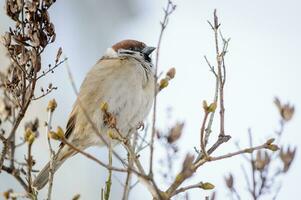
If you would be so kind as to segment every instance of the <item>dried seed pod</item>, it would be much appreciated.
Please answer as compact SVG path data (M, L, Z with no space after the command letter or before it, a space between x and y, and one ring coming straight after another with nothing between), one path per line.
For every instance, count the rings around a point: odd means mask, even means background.
M192 168L193 163L194 159L194 156L190 154L187 154L182 165L182 170L183 176L187 178L191 177L194 172L194 170Z
M34 32L31 36L30 34L31 39L30 37L33 46L38 47L40 45L40 41L39 34L38 32Z
M290 149L290 145L285 152L284 148L281 148L280 153L280 159L282 160L283 164L283 172L287 172L289 169L295 157L296 149L297 149L296 147L292 149Z
M19 63L21 66L25 65L28 61L30 56L29 56L28 52L24 51L25 52L21 53L19 61Z
M42 31L40 31L39 37L40 41L40 45L43 47L45 47L48 43L48 38L46 34Z
M13 52L14 55L18 55L22 53L22 46L20 45L11 45Z
M26 2L26 6L28 10L28 11L33 13L37 11L38 5L37 6L36 2L32 2L28 1Z
M2 41L0 42L2 42L4 46L9 46L11 43L11 34L8 32L6 32L2 37Z
M58 50L55 61L55 63L58 63L62 54L62 49L61 46Z
M281 116L284 121L290 121L292 119L294 112L294 106L290 105L289 103L285 104L281 104L280 99L276 97L274 101L274 102L278 109Z
M168 143L173 143L179 139L181 137L184 125L184 124L182 121L181 123L177 122L169 131L168 136L167 134L167 139Z
M270 157L267 153L267 152L257 151L257 153L254 165L255 167L258 171L262 171L270 162Z
M55 28L53 24L54 23L49 23L49 24L46 28L47 33L48 31L49 36L53 36L55 33Z
M0 117L5 120L9 117L11 116L11 107L4 99L0 98Z
M227 186L230 190L233 188L234 183L234 179L232 174L230 173L228 177L225 177L225 182Z

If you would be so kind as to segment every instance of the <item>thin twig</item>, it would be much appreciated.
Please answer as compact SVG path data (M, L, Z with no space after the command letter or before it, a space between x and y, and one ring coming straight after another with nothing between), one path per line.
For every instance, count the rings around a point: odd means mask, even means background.
M48 136L48 134L51 130L51 125L53 113L54 112L50 109L49 108L48 114L48 118L46 126L46 133L48 145L49 151L50 165L49 172L49 176L48 180L49 184L48 185L47 200L51 200L51 196L53 183L54 173L53 162L54 164L55 153L52 147L50 139Z
M83 151L76 147L72 144L68 142L65 138L61 138L62 143L66 145L77 152L94 161L103 167L105 167L107 169L120 172L124 172L127 173L127 169L119 168L111 166L108 164L106 164L101 161L90 154ZM133 168L132 170L134 171ZM137 171L136 173L138 173Z
M29 189L28 188L27 184L26 183L22 178L20 175L20 170L16 169L13 169L9 167L7 167L3 165L2 168L2 170L15 177L16 179L20 184L23 188L25 190Z
M253 147L248 148L234 152L215 157L210 157L210 156L206 158L204 157L200 160L191 166L191 170L195 172L198 168L208 162L221 160L242 154L246 153L250 153L256 150L265 149L269 147L270 146L266 143L264 143L264 144ZM174 194L174 193L176 190L186 179L187 178L183 172L179 172L181 173L177 174L176 178L169 188L165 191L165 193L169 198L175 195Z
M246 171L246 170L242 164L241 167L241 168L245 179L247 184L248 190L251 191L251 186L248 175Z
M203 159L203 160L195 164L195 168L197 168L205 163L209 161L215 161L223 159L232 157L238 155L246 153L248 153L252 152L256 150L264 149L268 148L268 146L265 142L264 144L256 146L257 147L244 148L246 149L241 150L231 153L226 154L221 156L213 157L208 157L207 159Z
M131 188L131 182L132 174L131 170L128 170L126 179L125 183L123 187L124 187L124 190L122 200L128 200L129 197L129 193ZM133 165L133 159L131 158L129 152L128 154L128 162L130 167L134 166Z
M37 77L37 81L38 80L43 77L47 75L47 74L51 72L52 74L54 70L66 61L67 61L68 57L67 59L66 57L58 63L54 65L54 66L49 68L46 72L42 72L42 74Z
M237 199L237 200L241 200L241 198L239 194L235 188L233 187L231 190L233 194L234 194Z
M228 141L231 137L230 135L225 135L224 124L224 114L225 110L224 105L224 94L225 76L226 68L225 70L224 60L225 52L223 51L228 49L224 46L228 44L224 44L222 53L221 51L220 53L219 46L219 38L218 40L219 33L219 29L220 25L218 21L218 16L217 18L216 10L214 10L214 21L213 25L209 20L208 22L210 26L214 32L215 50L216 55L217 69L217 74L214 69L205 56L206 61L212 72L213 72L217 79L216 85L216 89L217 91L218 88L218 92L216 91L215 94L214 102L216 102L219 98L220 116L220 129L218 138L216 142L208 149L207 154L209 155L215 151L220 145ZM206 140L208 143L208 139L211 131L211 127L213 120L214 115L212 114L209 119L210 121L206 130L207 139ZM200 160L202 157L201 153L198 158L197 157L196 162Z
M210 112L206 111L205 112L201 128L200 133L200 144L202 152L202 153L205 157L209 156L207 154L207 152L205 148L205 137L204 139L205 128L207 120L209 113Z
M180 193L185 192L188 190L197 188L200 189L200 183L196 183L198 184L189 185L189 186L182 187L176 190L173 195L176 195Z
M252 187L250 191L253 198L253 200L256 200L257 199L256 188L257 188L256 183L255 171L256 172L255 166L255 162L254 157L252 152L250 156L251 157L251 161L250 161L252 176L251 175L252 179L251 178L252 182ZM249 144L252 148L253 145L253 142L251 129L248 130L249 140Z
M2 135L0 133L0 138L3 144L3 145L0 157L0 174L2 169L2 168L5 158L5 157L7 150L8 146L8 142L6 138Z
M133 164L133 159L129 153L128 154L128 166L129 166L125 183L124 186L124 190L122 200L128 200L129 198L129 194L132 187L131 186L132 177L132 173L129 169L132 168L134 163ZM137 133L135 133L132 140L132 148L135 153L136 149L138 137L139 134Z
M216 82L214 96L213 102L216 103L217 103L218 99L219 83L219 79L217 73L216 73L214 68L210 63L206 56L204 56L205 59L208 65L216 80ZM205 130L206 134L205 135L205 147L207 146L212 129L211 129L213 122L215 114L215 109L214 111L210 113L209 121L208 122L207 126Z
M112 166L112 142L110 141L109 145L110 145L108 150L109 154L108 152L109 156L108 154L109 160L109 165L110 169L109 167L108 172L109 173L108 178L106 182L106 185L104 191L104 200L109 200L110 198L110 194L112 182L112 168L111 170Z
M157 73L158 75L159 60L159 56L161 44L165 28L166 28L168 23L169 17L172 14L176 7L171 0L168 0L167 3L166 8L162 10L164 10L164 15L163 19L161 23L161 29L157 45L156 58L155 64L154 83L154 97L152 125L152 131L150 145L150 161L149 172L149 176L153 177L153 165L154 147L154 142L156 131L156 120L157 100L157 90L158 90L157 86L158 78Z
M41 95L37 97L32 98L32 100L38 100L46 96L52 92L52 91L57 89L57 87L53 87L49 89L47 91Z
M218 16L217 18L216 10L214 10L214 25L213 25L215 44L216 51L217 69L218 72L217 72L219 80L219 91L220 115L220 131L219 135L222 136L226 135L225 134L224 129L224 114L225 110L224 105L224 97L223 93L224 85L222 70L222 63L223 57L224 55L220 53L219 47L218 32L220 25L218 21Z
M32 173L31 175L33 162L32 157L32 145L33 143L31 142L29 143L28 144L27 159L27 176L28 186L27 190L30 195L33 191L32 184Z

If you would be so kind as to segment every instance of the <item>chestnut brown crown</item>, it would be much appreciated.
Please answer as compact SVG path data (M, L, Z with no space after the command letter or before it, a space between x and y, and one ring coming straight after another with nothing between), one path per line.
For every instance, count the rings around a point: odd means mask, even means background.
M142 42L136 40L126 39L128 40L124 40L119 42L112 46L112 47L116 52L121 49L128 50L136 51L141 52L146 46L146 44Z

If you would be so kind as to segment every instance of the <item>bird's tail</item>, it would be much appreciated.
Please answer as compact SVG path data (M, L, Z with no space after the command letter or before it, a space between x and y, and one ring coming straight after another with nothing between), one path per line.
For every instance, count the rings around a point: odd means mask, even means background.
M52 164L53 173L55 173L59 168L66 160L66 159L75 154L74 150L68 148L67 151L65 148L61 148L57 153L54 158ZM50 163L49 161L46 165L40 172L34 181L33 186L38 190L42 189L48 182L50 170Z

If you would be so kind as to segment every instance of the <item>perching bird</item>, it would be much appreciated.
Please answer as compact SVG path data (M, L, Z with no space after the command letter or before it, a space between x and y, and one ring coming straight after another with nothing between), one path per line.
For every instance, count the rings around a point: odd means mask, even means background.
M74 105L67 124L65 135L66 140L78 148L83 150L91 146L100 145L104 145L100 138L96 135L91 125L85 115L83 109L88 113L93 122L103 135L108 139L107 133L108 129L105 125L103 119L103 113L100 109L100 104L104 102L108 103L108 111L113 114L116 119L116 125L120 132L124 135L135 132L137 127L144 119L148 114L152 106L155 89L153 66L150 55L155 49L154 47L147 47L144 43L134 40L124 40L107 49L104 55L93 67L86 76L84 81L81 86L77 99ZM53 170L55 171L69 158L78 153L66 145L61 145L55 156L53 164ZM41 171L36 178L33 185L39 190L47 185L50 167L49 162Z

